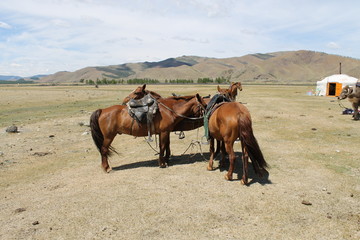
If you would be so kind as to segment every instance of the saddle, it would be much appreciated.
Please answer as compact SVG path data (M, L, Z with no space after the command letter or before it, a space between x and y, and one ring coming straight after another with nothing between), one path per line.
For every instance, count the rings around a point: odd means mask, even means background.
M148 133L148 141L152 141L151 138L151 128L153 125L153 119L158 109L158 104L155 98L152 97L151 94L147 94L142 98L137 100L133 99L132 99L127 103L128 111L129 114L139 125L146 122L147 123Z
M204 124L205 136L208 141L209 139L209 129L208 124L210 117L214 111L218 108L223 104L227 102L231 102L231 100L223 95L221 94L218 94L214 95L208 104L206 108L204 119Z

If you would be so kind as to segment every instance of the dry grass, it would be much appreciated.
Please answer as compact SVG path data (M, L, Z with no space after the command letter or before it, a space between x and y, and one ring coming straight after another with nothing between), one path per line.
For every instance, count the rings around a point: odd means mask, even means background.
M304 95L312 87L294 86L245 86L237 100L246 104L252 115L254 132L266 159L271 166L268 181L261 181L250 171L253 182L249 187L242 186L236 178L241 177L241 165L238 161L233 183L223 179L225 172L218 170L211 172L206 171L206 162L200 154L199 146L195 146L183 154L192 140L200 140L204 129L186 132L185 140L179 140L175 134L171 135L172 164L168 169L157 168L157 156L142 139L129 136L118 136L112 145L121 153L111 158L112 173L106 174L101 171L99 156L86 127L78 123L88 123L91 112L97 109L119 103L135 86L102 86L98 89L86 86L69 87L63 86L50 87L30 86L22 87L0 86L0 98L3 106L0 110L0 152L0 227L0 239L360 239L360 171L359 156L360 122L352 121L350 116L341 115L341 109L334 98L308 96ZM217 86L148 86L148 90L154 90L165 96L175 93L186 95L198 92L202 95L214 94ZM18 125L20 133L14 134L5 133L5 128L12 124ZM205 158L209 158L207 145L201 145ZM241 149L238 143L235 148L239 156ZM310 206L302 205L303 200L311 202ZM44 156L39 156L34 153L48 153Z

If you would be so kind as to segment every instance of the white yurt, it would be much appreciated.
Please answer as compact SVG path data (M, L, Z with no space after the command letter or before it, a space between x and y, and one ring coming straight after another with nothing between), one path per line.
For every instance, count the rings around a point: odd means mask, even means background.
M359 79L352 77L345 74L336 74L327 77L320 81L317 81L317 85L315 95L320 96L339 96L341 92L343 87L347 85L354 87Z

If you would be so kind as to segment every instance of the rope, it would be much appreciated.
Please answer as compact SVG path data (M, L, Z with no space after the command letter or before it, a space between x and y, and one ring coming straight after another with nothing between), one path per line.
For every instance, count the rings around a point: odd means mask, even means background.
M155 155L159 155L160 153L151 145L149 141L147 141L146 137L144 137L145 141L155 153ZM155 144L157 147L157 139L155 134Z
M350 109L346 107L340 102L342 100L338 99L338 103L340 107L346 109Z
M163 106L168 110L172 112L178 116L186 119L193 120L197 120L205 118L203 116L201 117L195 117L193 118L185 116L181 114L176 113L176 112L164 104L160 102L158 102L159 104Z
M202 150L200 141L196 140L192 140L188 147L181 156L185 155L185 154L188 150L191 147L198 146L200 150L200 154L206 162L207 160L204 156ZM198 153L195 153L190 156L191 158L195 156Z

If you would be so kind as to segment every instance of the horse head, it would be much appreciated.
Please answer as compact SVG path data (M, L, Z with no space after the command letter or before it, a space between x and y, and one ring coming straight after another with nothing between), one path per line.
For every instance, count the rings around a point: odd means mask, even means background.
M353 92L353 88L348 85L346 85L342 90L342 91L338 97L339 100L342 100L346 98Z
M228 89L221 89L218 85L217 89L219 93L220 94L229 99L232 101L235 101L236 99L237 94L237 90L242 91L242 87L241 82L232 82L232 83Z
M222 95L226 98L231 99L230 93L230 89L224 89L220 88L219 84L217 87L218 93L218 94Z

